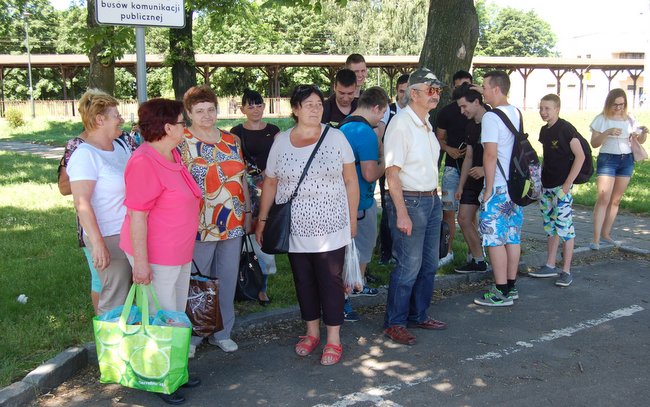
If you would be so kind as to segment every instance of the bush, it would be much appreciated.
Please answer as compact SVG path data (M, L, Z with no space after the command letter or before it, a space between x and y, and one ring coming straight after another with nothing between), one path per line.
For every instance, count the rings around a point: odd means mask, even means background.
M7 111L5 116L10 128L15 129L24 125L25 123L21 112L17 110L11 109L7 110Z

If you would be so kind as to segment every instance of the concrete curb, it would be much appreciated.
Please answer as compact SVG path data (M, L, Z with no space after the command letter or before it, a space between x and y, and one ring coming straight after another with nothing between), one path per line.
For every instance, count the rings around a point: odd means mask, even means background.
M27 405L36 399L39 395L51 390L64 382L91 363L97 364L97 356L94 341L81 346L70 347L32 371L21 380L10 385L0 390L0 407L14 407ZM233 331L236 334L288 320L294 320L300 317L299 307L295 305L287 308L271 310L248 315L237 318ZM492 273L488 271L484 273L445 275L436 278L436 290L443 290L452 289L467 284L481 282L492 278ZM536 252L525 254L522 258L519 269L520 274L524 276L533 268L543 263L546 259L544 253ZM363 297L354 299L355 307L360 308L385 304L386 298L386 289L380 289L380 294L374 297ZM617 248L612 245L608 245L595 252L587 247L579 247L574 250L574 259L583 259L598 255L614 252ZM650 251L629 246L618 247L620 251L637 254L649 255Z

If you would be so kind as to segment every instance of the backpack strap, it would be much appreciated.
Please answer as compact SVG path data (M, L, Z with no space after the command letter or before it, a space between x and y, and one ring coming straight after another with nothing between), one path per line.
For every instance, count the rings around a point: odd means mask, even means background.
M497 108L492 108L491 112L495 113L502 121L515 138L515 143L519 138L523 137L523 119L521 111L518 109L516 109L519 114L520 120L520 128L518 131L508 117L505 112ZM506 179L505 172L497 157L497 165L504 179ZM514 142L513 144L513 152L514 150Z

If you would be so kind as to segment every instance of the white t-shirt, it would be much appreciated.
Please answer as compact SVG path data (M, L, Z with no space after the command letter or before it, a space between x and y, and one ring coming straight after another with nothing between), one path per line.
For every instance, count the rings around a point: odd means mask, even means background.
M423 122L408 105L392 118L387 128L384 140L384 152L386 168L393 166L399 167L398 176L402 185L402 190L409 191L431 191L437 188L438 180L438 160L440 153L440 145L429 124L428 117Z
M595 117L590 126L591 130L601 133L611 128L617 128L621 129L621 134L618 136L608 136L601 146L599 151L600 153L617 154L619 155L632 153L629 138L630 134L634 132L638 125L637 121L630 116L630 120L616 120L607 118L602 114Z
M96 182L91 199L91 203L102 236L110 236L119 234L126 214L126 208L123 203L125 195L124 170L131 155L130 148L113 140L113 151L106 151L98 149L87 143L81 144L72 155L67 166L67 171L70 182L85 180L91 180Z
M506 177L504 178L497 164L496 168L494 182L494 187L507 185L507 180L509 176L510 161L515 138L514 136L499 117L495 113L488 111L483 115L481 123L481 142L484 146L487 142L497 143L497 158L502 167ZM520 127L520 116L517 108L511 105L495 107L506 113L506 114L516 129Z
M349 219L350 215L346 190L343 178L343 164L355 163L354 154L350 145L340 130L330 128L297 192L297 196L293 199L291 209L291 229L289 251L297 253L311 253L332 251L351 243L351 233ZM265 171L266 175L278 179L275 203L286 203L295 189L304 168L317 143L303 147L294 147L290 141L291 128L277 135L269 154Z

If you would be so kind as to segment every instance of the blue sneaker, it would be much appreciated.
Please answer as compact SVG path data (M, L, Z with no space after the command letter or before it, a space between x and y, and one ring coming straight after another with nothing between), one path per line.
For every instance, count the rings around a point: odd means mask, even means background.
M360 320L360 318L357 312L353 310L349 298L346 298L344 304L344 321L349 322L356 322Z
M364 296L373 297L379 294L378 289L369 287L364 285L363 289L361 291L353 290L351 294L349 295L352 297L359 297Z
M537 271L530 272L528 275L532 277L542 278L557 277L558 275L558 271L556 268L552 268L546 265L542 265Z

